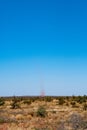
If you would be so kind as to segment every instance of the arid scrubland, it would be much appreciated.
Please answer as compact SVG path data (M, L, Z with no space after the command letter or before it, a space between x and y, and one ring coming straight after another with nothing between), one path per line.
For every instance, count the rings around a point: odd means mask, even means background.
M13 96L15 97L4 97L6 98L1 97L0 100L0 130L87 130L87 96L83 96L61 97L46 96L42 97L19 97Z

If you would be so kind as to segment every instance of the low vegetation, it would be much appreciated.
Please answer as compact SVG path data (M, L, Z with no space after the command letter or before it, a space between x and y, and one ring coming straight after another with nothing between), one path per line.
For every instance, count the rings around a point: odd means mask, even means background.
M38 110L37 111L37 116L42 117L46 117L47 115L46 109L42 106L39 106Z
M83 96L79 96L63 97L65 96L57 97L48 96L40 97L19 97L15 96L11 97L1 97L0 100L0 129L5 130L87 130L87 96L85 95Z
M0 98L0 106L4 105L5 103L4 99L2 98Z
M14 96L12 100L11 107L13 109L15 109L20 108L19 103L20 100L16 97Z

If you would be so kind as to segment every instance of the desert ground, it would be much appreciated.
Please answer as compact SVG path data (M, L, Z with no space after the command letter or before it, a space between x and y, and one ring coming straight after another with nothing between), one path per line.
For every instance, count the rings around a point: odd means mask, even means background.
M0 97L0 130L87 130L87 96L85 95L83 96L70 96L72 97L65 96L67 97L61 96L62 97L57 96L55 97L51 96L47 96L41 97L42 96L30 97L26 96L20 97L15 96L11 97Z

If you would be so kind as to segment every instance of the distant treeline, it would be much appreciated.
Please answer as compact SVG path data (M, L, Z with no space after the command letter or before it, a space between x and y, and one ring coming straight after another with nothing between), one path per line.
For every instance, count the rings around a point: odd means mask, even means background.
M12 100L14 97L22 100L25 99L32 99L36 100L41 99L49 99L47 100L52 99L50 100L55 99L61 99L59 98L68 99L72 99L70 98L75 99L84 99L82 98L87 99L87 95L83 95L85 96L0 96L0 98L2 98L6 100Z

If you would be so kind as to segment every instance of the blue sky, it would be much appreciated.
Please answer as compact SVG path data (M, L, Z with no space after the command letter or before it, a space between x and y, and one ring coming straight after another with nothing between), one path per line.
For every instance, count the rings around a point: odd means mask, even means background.
M41 91L44 90L46 95L83 95L87 93L87 1L85 0L36 0L0 0L0 89L0 96L27 95L40 95Z

